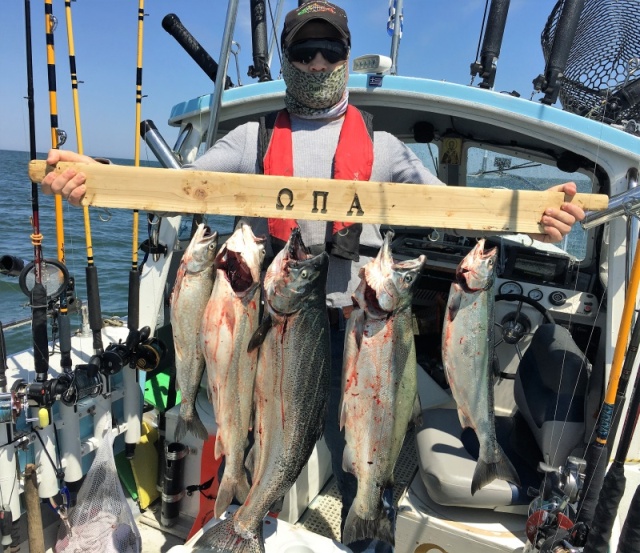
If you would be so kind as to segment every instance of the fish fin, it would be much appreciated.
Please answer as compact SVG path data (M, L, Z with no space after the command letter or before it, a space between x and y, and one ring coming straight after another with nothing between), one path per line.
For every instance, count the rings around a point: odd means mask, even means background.
M218 433L217 431L214 449L214 457L216 460L221 458L224 454L224 446L222 438L219 431Z
M272 319L270 315L266 315L263 319L259 326L254 333L251 338L248 345L247 352L250 353L257 348L263 343L266 336L269 330L273 325Z
M249 472L252 476L254 473L256 454L256 445L254 441L254 445L250 449L246 457L245 462L245 467Z
M175 430L174 439L176 442L180 442L188 432L205 442L208 438L208 432L206 428L195 411L193 415L190 419L185 418L181 415L179 415Z
M394 529L393 518L382 508L375 519L368 520L360 518L355 512L353 504L347 516L342 534L342 543L348 545L356 541L365 540L377 539L385 542L394 547Z
M214 514L215 518L220 518L232 502L234 498L241 504L246 500L250 489L244 470L237 480L232 479L225 474L223 474L219 487L215 503Z
M456 317L460 307L461 301L461 295L459 294L451 293L453 290L450 292L449 300L447 306L447 314L449 321L453 321Z
M414 403L412 415L412 419L411 419L416 426L422 426L422 411L419 394L418 396L417 394Z
M233 518L229 518L220 522L203 533L193 547L192 552L211 553L265 553L264 541L262 531L262 523L260 523L258 530L254 537L244 538L235 531Z
M500 448L499 460L494 463L486 463L483 459L478 459L472 480L471 491L472 495L494 480L499 479L507 481L520 486L520 479L514 467L511 462Z
M353 474L354 472L354 467L355 461L353 453L353 448L346 444L343 451L342 462L342 468L344 472L349 472Z
M463 429L466 428L473 428L473 425L470 419L463 410L459 407L457 409L460 424Z
M187 425L185 420L179 415L174 434L174 442L181 442L186 434L187 430Z
M347 411L348 411L347 407L344 401L344 399L341 399L340 404L339 410L340 414L339 426L339 430L342 431L345 426L347 421L348 415Z

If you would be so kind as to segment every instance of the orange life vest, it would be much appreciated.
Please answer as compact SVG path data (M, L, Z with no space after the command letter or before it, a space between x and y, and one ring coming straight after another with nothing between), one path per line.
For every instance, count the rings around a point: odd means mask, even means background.
M346 111L335 154L333 166L333 179L368 181L371 176L373 161L373 141L365 120L359 110L350 104ZM291 122L288 110L281 110L276 117L269 145L263 159L264 174L272 175L293 176L293 155ZM332 222L332 242L330 248L330 254L353 260L359 260L359 241L363 226L359 223ZM281 248L288 239L293 228L299 226L295 219L268 219L269 230L275 249Z

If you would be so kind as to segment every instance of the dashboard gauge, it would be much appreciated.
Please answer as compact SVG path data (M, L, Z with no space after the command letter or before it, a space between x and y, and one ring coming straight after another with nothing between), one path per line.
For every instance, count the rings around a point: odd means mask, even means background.
M518 283L514 281L507 281L500 285L499 290L499 294L503 295L506 294L511 294L522 295L523 291L522 286Z
M563 291L556 290L549 295L549 301L555 306L561 306L565 304L567 299L566 295Z
M539 301L542 300L543 296L543 292L539 289L537 288L533 288L535 289L530 290L527 295L531 299L535 301Z

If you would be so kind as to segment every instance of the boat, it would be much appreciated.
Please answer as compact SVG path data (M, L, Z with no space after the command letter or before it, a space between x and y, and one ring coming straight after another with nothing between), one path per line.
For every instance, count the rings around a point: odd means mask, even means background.
M547 67L536 82L541 100L528 99L493 89L509 0L491 0L482 49L471 67L479 87L395 74L401 25L392 26L391 57L375 54L354 59L348 85L350 102L373 115L375 130L386 130L406 143L432 172L450 187L526 191L544 190L552 183L575 181L580 193L608 195L608 209L590 212L561 245L550 245L521 234L492 234L486 241L499 249L495 287L495 413L498 438L519 473L521 486L497 480L471 495L471 484L478 448L473 432L461 428L439 355L444 306L457 266L477 242L478 233L442 225L391 225L394 257L406 260L425 254L427 259L414 293L413 310L423 422L409 430L396 470L396 553L459 552L589 551L585 541L593 526L606 466L621 465L627 480L617 514L604 538L608 551L615 552L631 521L630 503L640 482L640 437L633 435L633 399L639 366L633 362L638 338L629 328L636 311L638 226L639 76L636 69L640 45L632 34L625 35L624 47L598 33L617 16L638 22L640 15L630 1L560 0L552 10L542 37ZM8 354L2 413L13 415L0 426L0 485L16 522L24 513L17 492L26 486L15 474L15 461L38 466L39 496L44 501L60 493L54 448L60 448L65 476L72 483L81 481L106 425L120 438L119 446L130 458L150 444L140 425L159 435L160 452L156 507L141 513L137 523L189 539L174 550L188 552L203 529L217 522L202 514L213 494L202 470L207 444L188 435L179 445L173 441L178 406L154 406L142 401L144 376L172 354L166 290L171 287L182 252L189 242L192 217L165 211L145 246L150 254L141 271L138 326L102 328L105 350L119 367L92 373L91 329L72 337L73 388L52 362L46 380L35 378L33 350ZM255 83L225 88L216 84L213 93L177 102L168 120L178 133L171 148L150 121L143 122L143 137L165 168L177 168L196 159L215 140L242 123L252 121L284 107L284 81L270 77L265 33L254 33ZM265 519L266 551L349 551L338 542L340 505L326 447L321 439L278 515ZM215 63L173 14L162 24L218 83L226 82L238 1L229 0L220 59ZM203 385L197 400L198 411L210 434L215 434L215 419ZM231 232L233 217L207 218L223 238ZM402 13L403 2L392 3L392 21ZM37 400L43 388L51 404ZM620 78L612 84L612 65ZM168 467L183 479L167 476Z

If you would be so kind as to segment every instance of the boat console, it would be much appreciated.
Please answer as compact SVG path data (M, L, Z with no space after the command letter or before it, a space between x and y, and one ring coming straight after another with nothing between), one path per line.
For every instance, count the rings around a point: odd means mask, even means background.
M415 431L419 471L417 478L437 505L491 509L525 510L531 499L526 492L540 485L539 461L558 466L571 454L581 455L585 433L589 431L586 414L591 361L597 355L600 333L598 325L600 305L596 292L596 274L558 247L531 241L529 237L513 236L487 238L487 247L498 247L496 271L494 329L496 383L494 387L497 438L521 477L521 487L498 479L471 496L470 487L478 452L478 441L472 429L461 429L454 401L434 403L430 400L440 391L435 388L448 389L440 355L441 337L447 298L458 265L476 243L476 239L433 229L396 231L393 247L396 259L407 259L426 254L427 260L414 294L416 342L419 364L427 374L421 376L429 383L421 391L424 423ZM566 398L573 398L567 405Z
M553 245L547 245L522 235L488 237L486 247L498 247L498 256L495 287L495 341L501 373L513 373L536 328L543 322L556 322L566 327L578 345L593 362L597 353L600 335L597 323L601 306L596 293L597 273L590 267L584 267L571 255ZM407 259L425 255L427 260L414 293L414 309L420 334L441 333L442 320L435 321L429 314L435 305L444 307L457 266L476 243L476 239L436 229L407 229L406 233L398 230L393 243L394 256L398 259ZM431 319L426 325L422 317L426 314Z

